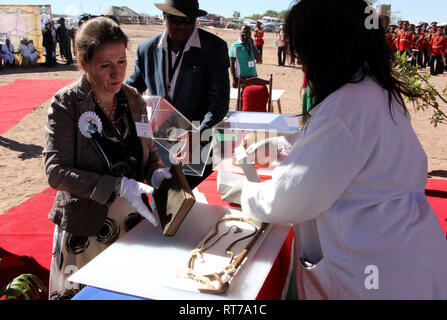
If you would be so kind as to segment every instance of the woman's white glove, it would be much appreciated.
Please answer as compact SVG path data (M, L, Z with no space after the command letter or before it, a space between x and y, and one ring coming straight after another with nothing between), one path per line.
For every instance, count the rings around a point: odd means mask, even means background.
M234 181L234 182L230 189L223 194L221 198L223 201L227 201L227 202L241 205L241 197L244 183L245 182L241 180L239 181Z
M171 173L169 168L159 168L161 169L156 169L153 173L151 178L151 182L152 186L156 189L158 189L162 183L164 179L171 179L172 177Z
M270 164L276 161L283 161L288 155L292 149L292 145L286 140L284 136L277 136L265 139L252 144L248 146L246 150L248 163Z
M142 200L142 194L152 194L155 189L150 186L125 177L122 177L120 186L119 195L127 199L130 203L138 212L140 214L156 227L158 223L153 214Z

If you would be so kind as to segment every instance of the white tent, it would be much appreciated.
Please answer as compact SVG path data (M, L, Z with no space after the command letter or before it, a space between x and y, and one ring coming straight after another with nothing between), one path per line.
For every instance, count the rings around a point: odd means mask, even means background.
M103 15L114 16L117 18L120 23L139 23L139 19L140 15L128 7L126 6L118 7L120 6L110 6L103 14Z

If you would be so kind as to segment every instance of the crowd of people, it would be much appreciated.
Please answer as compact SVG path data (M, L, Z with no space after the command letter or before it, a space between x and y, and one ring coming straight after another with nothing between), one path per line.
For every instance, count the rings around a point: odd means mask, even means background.
M53 67L57 64L56 60L57 54L57 46L59 46L59 54L60 58L65 60L67 65L73 65L74 63L71 48L72 37L69 30L65 27L65 20L63 17L58 20L59 26L56 28L53 20L47 19L43 20L44 27L42 31L43 40L42 43L44 50L43 55L37 51L33 40L25 36L21 41L16 51L16 49L8 37L4 44L0 43L0 68L5 67L12 67L14 68L18 66L29 67L37 67L37 63L41 58L45 57L45 65L48 67Z
M222 196L223 200L241 205L243 217L270 223L293 224L296 287L299 299L447 299L447 261L445 237L425 194L427 179L427 157L413 129L403 96L417 96L396 78L392 69L392 53L385 39L385 28L365 29L367 3L362 0L302 0L293 2L283 29L290 55L302 64L312 98L307 117L299 133L280 138L286 157L273 172L271 180L260 182L238 181ZM81 289L67 280L75 266L78 270L143 219L157 226L157 221L148 208L147 196L160 186L163 180L172 178L151 137L137 130L139 116L147 111L142 95L146 90L169 101L191 122L199 121L201 135L227 116L230 94L230 66L234 55L244 54L244 68L252 72L256 42L248 38L248 28L241 29L241 39L229 50L225 40L196 26L196 19L207 14L196 0L167 0L154 5L163 12L166 28L162 33L139 44L136 54L134 71L125 83L128 39L117 23L103 17L88 20L77 32L75 44L82 75L79 80L62 89L53 98L48 109L44 155L46 173L50 186L58 191L49 217L55 225L50 276L50 299L70 299ZM211 172L206 169L204 176L188 181L193 189ZM368 270L375 266L377 279L371 285ZM327 58L327 47L333 48L331 60ZM205 135L203 142L208 143L211 138ZM323 34L326 41L316 41Z
M399 21L397 25L391 25L386 35L387 41L392 49L396 52L407 55L412 65L424 69L430 66L430 73L432 76L443 74L447 67L446 59L447 57L447 26L438 26L438 22L433 22L429 25L428 23L421 23L417 25L408 23L410 21Z
M56 58L57 54L56 51L58 43L59 45L59 49L60 57L66 60L66 65L73 65L73 59L71 49L71 39L69 31L65 25L65 20L62 16L58 21L59 25L57 29L54 26L54 22L49 19L44 20L43 39L43 46L45 50L45 65L50 68L56 65Z

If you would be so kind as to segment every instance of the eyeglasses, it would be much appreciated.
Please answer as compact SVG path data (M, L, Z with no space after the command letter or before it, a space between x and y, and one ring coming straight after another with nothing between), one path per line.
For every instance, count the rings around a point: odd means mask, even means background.
M196 18L189 17L185 17L177 16L165 13L165 18L169 20L169 22L175 24L192 25L195 23L196 19Z

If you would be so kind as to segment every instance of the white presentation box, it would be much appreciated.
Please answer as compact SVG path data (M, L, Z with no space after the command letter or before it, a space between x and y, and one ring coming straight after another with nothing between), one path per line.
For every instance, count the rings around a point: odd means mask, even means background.
M169 167L173 164L177 164L175 157L181 149L182 144L179 140L179 136L183 135L189 132L192 139L191 159L189 163L183 166L183 172L187 175L202 176L206 165L209 160L211 148L211 142L204 146L200 142L200 133L199 128L190 121L182 114L170 103L162 97L158 96L145 96L149 120L152 130L153 138L157 145L157 150L166 166Z

